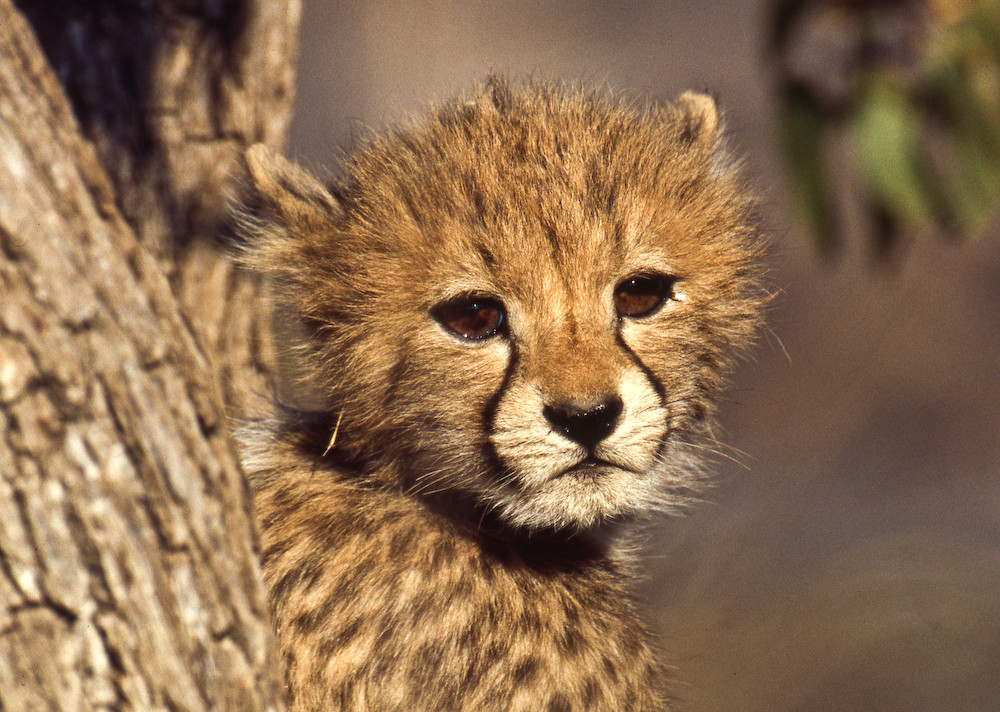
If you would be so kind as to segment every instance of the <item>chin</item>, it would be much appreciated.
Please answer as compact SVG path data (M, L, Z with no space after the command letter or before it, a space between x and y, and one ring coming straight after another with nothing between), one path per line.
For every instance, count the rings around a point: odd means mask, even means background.
M574 533L597 528L615 520L630 519L644 512L655 498L655 493L648 480L635 472L605 463L587 461L560 472L542 484L526 491L504 492L493 502L503 519L516 527L532 530L563 530Z

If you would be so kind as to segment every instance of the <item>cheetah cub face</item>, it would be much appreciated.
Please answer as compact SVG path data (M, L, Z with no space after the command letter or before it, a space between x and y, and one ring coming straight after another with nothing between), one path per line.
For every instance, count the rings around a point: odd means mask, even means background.
M438 110L431 118L366 142L348 161L343 182L328 189L295 166L257 146L246 156L254 195L247 263L274 275L280 295L309 328L310 340L302 361L311 381L327 397L330 427L337 432L330 452L368 476L451 505L494 512L508 526L584 529L672 502L670 493L689 488L695 475L690 445L705 426L724 371L756 325L760 302L753 278L760 244L742 185L721 152L716 106L706 95L684 94L674 105L636 110L548 85L517 86L494 80Z

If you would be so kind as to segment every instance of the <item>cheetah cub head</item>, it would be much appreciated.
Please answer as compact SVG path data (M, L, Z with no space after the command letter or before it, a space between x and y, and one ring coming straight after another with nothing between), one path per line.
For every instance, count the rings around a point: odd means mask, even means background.
M330 427L338 432L329 456L351 464L360 475L403 488L417 497L444 498L454 506L491 511L510 527L582 530L670 503L671 493L690 487L697 471L690 453L734 352L748 340L758 322L760 298L755 279L759 242L750 199L720 146L718 113L712 98L687 92L672 105L634 109L595 96L540 83L521 86L493 79L420 121L367 141L345 163L345 179L330 188L261 146L247 152L251 194L245 263L274 277L280 299L306 324L310 342L300 353L302 369L327 402Z

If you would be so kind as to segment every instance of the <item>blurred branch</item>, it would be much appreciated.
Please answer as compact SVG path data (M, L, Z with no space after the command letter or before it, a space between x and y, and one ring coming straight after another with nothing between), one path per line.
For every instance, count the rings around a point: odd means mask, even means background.
M860 205L867 233L879 252L889 251L903 236L932 231L966 239L980 232L1000 204L1000 4L990 0L782 0L774 9L768 47L780 85L779 129L800 212L809 231L824 249L834 249L844 236L834 206L849 195ZM849 176L841 178L829 169L830 152L842 144L848 147Z

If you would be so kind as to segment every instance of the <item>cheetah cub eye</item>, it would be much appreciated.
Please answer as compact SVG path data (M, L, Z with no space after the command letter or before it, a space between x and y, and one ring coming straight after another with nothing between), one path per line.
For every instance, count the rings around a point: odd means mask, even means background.
M433 308L431 314L444 328L463 339L474 341L489 339L504 332L506 319L503 305L496 299L488 295L476 293L457 296L442 303Z
M640 273L629 276L617 285L614 292L614 305L620 317L639 318L652 315L669 299L675 299L677 296L674 289L677 278L668 275L657 273Z

